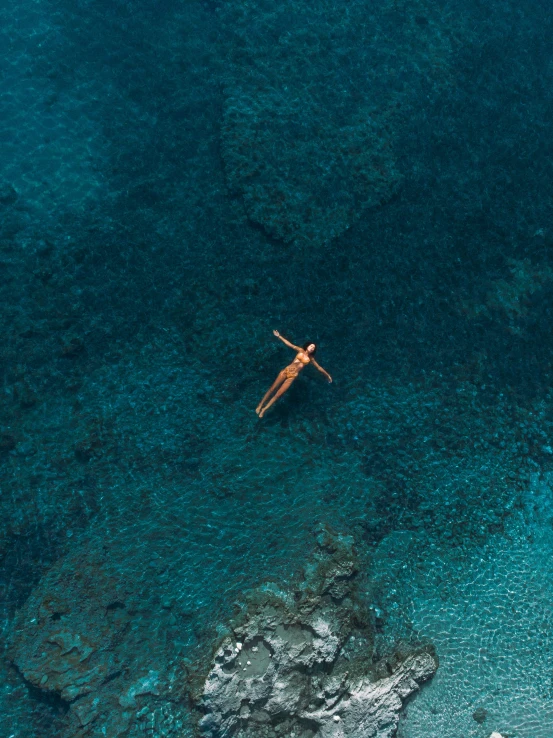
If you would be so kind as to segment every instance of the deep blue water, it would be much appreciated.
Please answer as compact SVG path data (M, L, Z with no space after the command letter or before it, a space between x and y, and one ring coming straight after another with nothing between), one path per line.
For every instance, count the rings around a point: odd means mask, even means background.
M10 738L191 735L193 721L185 679L204 667L236 601L265 580L288 581L313 550L313 529L319 521L354 536L364 568L367 604L382 613L381 650L402 638L432 640L442 661L438 675L405 710L400 738L487 738L494 729L511 738L553 738L553 531L552 254L553 16L546 1L341 0L103 2L99 0L5 0L0 5L0 261L2 402L0 408L2 648L0 734ZM109 677L91 692L110 707L89 722L50 680L23 681L20 667L49 643L32 618L47 609L70 642L80 634L113 660ZM254 407L293 354L271 334L275 328L293 343L317 342L317 360L334 377L332 385L309 366L261 421ZM129 687L152 669L176 690L145 697L116 730ZM128 615L123 637L108 644L104 626ZM479 706L488 714L483 724L472 717Z

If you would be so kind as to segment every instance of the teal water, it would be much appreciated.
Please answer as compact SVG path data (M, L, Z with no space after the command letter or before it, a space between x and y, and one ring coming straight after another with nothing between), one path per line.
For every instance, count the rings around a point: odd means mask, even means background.
M108 700L152 668L165 675L205 663L235 601L265 580L288 581L310 555L317 522L353 535L365 568L367 604L383 615L379 649L401 639L430 638L442 661L436 678L406 707L400 738L487 738L494 729L511 738L553 737L551 595L553 420L551 315L553 282L551 215L551 15L545 2L346 2L134 2L28 0L0 6L1 109L0 120L0 238L3 401L0 405L2 611L1 734L20 738L80 735L56 689L29 687L12 664L14 642L29 660L42 635L27 630L36 603L59 597L60 621L72 634L118 614L116 594L133 613L129 637L116 646L120 674L96 689ZM253 410L276 375L294 356L271 335L274 328L295 343L318 342L317 360L334 376L332 386L309 367L261 422ZM148 725L131 715L124 735L188 735L192 724L188 702L153 696L142 698L154 717ZM101 717L85 729L102 736ZM488 712L481 725L472 716L479 706Z

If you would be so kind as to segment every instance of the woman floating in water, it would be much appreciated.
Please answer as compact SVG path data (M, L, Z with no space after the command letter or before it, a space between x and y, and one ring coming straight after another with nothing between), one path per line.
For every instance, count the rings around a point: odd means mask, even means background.
M316 345L311 342L306 343L303 348L293 344L280 335L278 331L274 330L273 334L289 347L295 350L297 354L293 362L280 372L275 381L263 398L256 409L256 412L261 418L269 407L286 391L297 377L304 366L310 363L317 369L326 376L329 382L333 382L331 376L315 361L314 356L316 349ZM268 399L273 392L276 394L267 402Z

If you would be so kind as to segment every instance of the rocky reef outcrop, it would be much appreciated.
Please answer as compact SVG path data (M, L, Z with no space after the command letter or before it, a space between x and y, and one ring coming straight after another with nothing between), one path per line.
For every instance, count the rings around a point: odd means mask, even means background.
M431 647L402 646L386 657L375 657L373 615L358 595L359 572L352 539L321 528L316 535L316 549L304 572L286 588L273 583L263 585L239 603L236 615L226 627L206 623L202 656L188 661L176 648L180 625L172 603L159 598L154 568L140 572L138 558L133 571L116 547L85 539L71 555L59 561L42 580L16 618L11 649L11 661L33 695L59 707L58 734L66 738L103 736L132 738L142 735L182 738L196 732L207 738L230 736L333 736L391 738L397 728L403 701L437 670L437 661ZM204 657L213 650L212 640L217 627L219 635L213 658Z
M116 548L86 539L72 554L61 560L51 569L31 595L15 619L10 656L13 664L33 695L58 708L59 735L68 738L84 736L135 736L148 729L151 735L177 736L182 734L179 716L184 708L182 693L184 682L182 664L171 649L170 632L173 615L168 603L156 602L154 581L150 574L142 583L137 573L125 572ZM154 596L148 597L148 590L154 590Z
M373 738L392 738L398 726L403 701L419 689L419 685L434 674L438 664L431 648L401 647L387 658L374 660L373 629L369 613L357 599L355 594L357 569L351 538L334 535L324 528L317 536L318 550L302 581L291 592L268 584L254 593L218 649L199 701L204 714L199 724L201 735L213 738L224 736L273 736Z

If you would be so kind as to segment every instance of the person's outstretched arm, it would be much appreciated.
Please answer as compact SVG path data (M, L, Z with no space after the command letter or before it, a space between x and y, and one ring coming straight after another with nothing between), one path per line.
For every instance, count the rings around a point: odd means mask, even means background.
M332 379L328 372L317 363L314 358L311 358L310 363L312 363L314 367L324 375L327 379L330 384L332 380Z
M284 344L293 349L299 352L299 351L303 351L303 349L293 344L283 337L280 334L277 330L274 330L273 333L276 337L280 339Z

